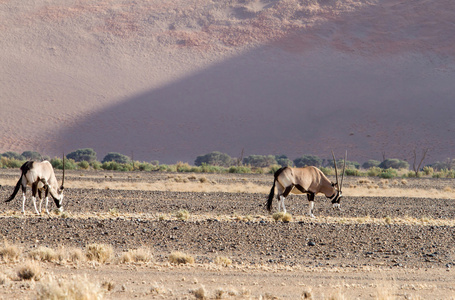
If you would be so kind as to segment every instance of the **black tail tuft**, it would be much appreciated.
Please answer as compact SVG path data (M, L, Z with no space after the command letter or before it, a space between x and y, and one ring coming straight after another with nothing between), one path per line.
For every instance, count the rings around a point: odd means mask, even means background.
M22 179L22 178L32 167L33 161L28 161L24 163L20 168L22 172L21 176L18 181L12 194L5 202L9 202L13 200L18 192L21 185Z
M18 181L13 192L10 197L6 200L5 201L5 202L9 202L13 200L15 197L17 193L18 192L21 185L22 178L22 174Z

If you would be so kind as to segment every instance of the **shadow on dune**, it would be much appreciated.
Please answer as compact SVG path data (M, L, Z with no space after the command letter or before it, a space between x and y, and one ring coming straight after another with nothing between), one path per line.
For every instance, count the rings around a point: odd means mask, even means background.
M246 154L286 154L291 158L311 153L328 158L331 149L342 154L348 148L351 160L381 159L381 153L405 159L414 148L432 147L432 159L444 159L450 155L452 133L455 129L453 97L455 93L455 72L437 69L438 64L453 66L453 61L440 56L423 52L409 53L407 47L401 54L394 50L385 55L371 55L341 50L336 38L331 37L329 42L325 42L327 32L336 35L328 24L309 32L293 33L282 39L254 49L241 55L224 61L160 88L137 95L77 122L73 127L61 129L59 140L67 151L85 147L93 147L101 157L111 150L129 155L133 152L135 160L158 160L163 163L182 161L192 163L197 156L217 150L237 157L244 148ZM364 36L372 36L357 32L356 43ZM344 27L335 23L336 28Z

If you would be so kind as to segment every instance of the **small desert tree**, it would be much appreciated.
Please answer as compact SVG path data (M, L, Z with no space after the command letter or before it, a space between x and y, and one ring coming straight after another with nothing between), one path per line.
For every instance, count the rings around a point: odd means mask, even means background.
M11 151L7 151L9 152L6 152L2 154L1 155L1 156L6 157L9 159L24 160L24 157L18 153Z
M198 156L194 162L196 166L202 166L203 164L216 166L229 167L231 164L232 158L228 155L227 154L216 151L200 156Z
M118 153L114 152L110 152L103 158L102 163L110 162L113 161L118 163L125 164L130 162L130 158L128 156Z
M69 153L65 156L69 159L73 159L76 163L77 162L85 161L90 163L96 161L97 157L96 153L93 149L89 148L82 148L84 149L79 149Z
M268 167L277 163L274 156L270 155L251 155L243 159L243 163L246 165L251 165L252 167L263 168Z
M35 151L25 151L20 155L23 157L28 160L41 161L42 159L42 158L41 154Z
M418 177L419 175L419 171L422 165L423 161L424 161L429 150L430 149L426 148L422 150L422 156L419 163L417 157L417 152L415 148L413 151L413 169L415 173L415 176Z
M385 159L379 166L380 168L385 169L393 168L394 169L408 169L410 164L405 161L398 159Z
M300 167L311 166L320 167L322 163L322 159L317 156L313 155L305 155L303 156L295 159L294 162L294 163L296 167Z
M293 166L293 161L287 157L287 156L283 154L284 155L276 155L275 158L276 162L282 167Z

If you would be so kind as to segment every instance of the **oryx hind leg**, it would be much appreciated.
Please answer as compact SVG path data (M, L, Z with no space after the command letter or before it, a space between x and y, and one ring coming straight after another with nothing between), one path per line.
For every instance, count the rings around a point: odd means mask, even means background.
M309 202L309 211L308 213L311 218L315 218L314 213L314 202L315 194L313 193L308 193L307 195Z
M36 183L35 182L32 186L32 199L34 207L36 214L38 214L39 216L40 213L37 208L36 203L36 196L38 192L38 184Z
M283 193L279 196L278 208L278 212L280 212L280 203L283 208L283 212L286 213L285 203L285 199L290 193L294 187L294 185L293 185L286 187Z

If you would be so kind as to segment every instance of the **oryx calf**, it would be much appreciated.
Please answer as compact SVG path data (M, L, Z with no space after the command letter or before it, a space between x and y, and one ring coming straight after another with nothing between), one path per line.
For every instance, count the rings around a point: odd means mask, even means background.
M9 202L14 199L21 186L22 190L23 200L21 213L25 214L26 188L27 185L32 187L32 200L36 214L41 214L41 206L42 202L41 191L45 192L46 203L45 208L48 215L49 215L48 206L48 194L50 193L57 207L61 212L62 210L64 175L64 159L63 162L63 173L62 184L59 188L52 165L49 161L38 162L30 161L25 162L21 167L21 176L18 181L12 194L5 202ZM36 201L36 197L37 193L40 199L39 210L37 210Z
M280 206L282 206L285 213L286 211L284 200L290 194L306 194L309 201L309 215L314 218L313 209L314 211L314 199L316 194L321 193L331 200L334 208L340 208L340 201L342 197L342 191L341 191L345 168L346 160L346 155L345 157L343 171L343 175L340 184L338 181L338 174L335 159L333 153L332 154L334 159L336 176L336 183L332 183L324 174L321 170L313 166L310 166L301 168L283 167L276 171L274 175L274 182L269 195L267 203L267 208L270 212L275 192L275 186L277 187L278 211L280 211Z

